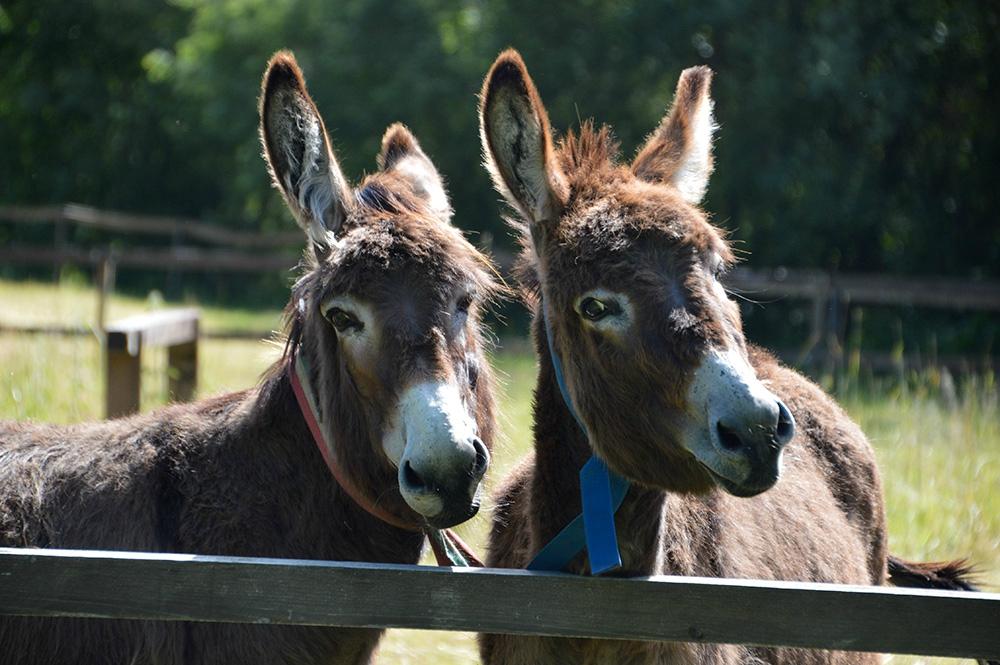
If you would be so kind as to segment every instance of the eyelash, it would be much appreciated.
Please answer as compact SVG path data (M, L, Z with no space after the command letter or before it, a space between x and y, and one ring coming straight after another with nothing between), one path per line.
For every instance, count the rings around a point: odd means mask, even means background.
M717 279L721 279L728 271L729 267L724 260L717 256L715 256L712 261L710 270L712 275Z
M343 333L351 329L358 331L363 330L364 324L352 314L338 307L333 307L326 312L325 316L339 333Z

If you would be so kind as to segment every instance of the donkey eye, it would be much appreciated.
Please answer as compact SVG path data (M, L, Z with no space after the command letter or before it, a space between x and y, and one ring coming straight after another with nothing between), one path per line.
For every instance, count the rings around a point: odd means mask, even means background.
M359 331L363 329L363 323L355 316L349 312L337 307L333 307L326 313L326 317L331 323L337 331L342 333L351 330Z
M479 373L479 368L474 362L470 362L467 367L469 385L470 391L475 391L478 385Z
M455 308L456 312L462 314L467 313L472 303L472 295L466 294L459 298L456 303Z
M580 312L583 317L591 321L598 321L609 315L617 314L621 313L621 307L616 301L603 301L593 297L587 297L582 300L579 306Z

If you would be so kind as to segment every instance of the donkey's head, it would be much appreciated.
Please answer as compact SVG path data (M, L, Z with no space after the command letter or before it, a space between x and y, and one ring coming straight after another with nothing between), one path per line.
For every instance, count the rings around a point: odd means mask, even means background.
M589 122L554 146L546 112L520 55L509 50L499 56L484 82L480 111L484 155L496 185L524 220L528 291L541 298L541 314L548 318L553 350L561 357L567 388L597 453L621 474L645 485L679 491L704 491L716 483L735 495L750 496L770 488L778 479L782 449L794 435L794 423L788 408L759 381L749 363L738 308L728 297L718 279L734 258L721 233L698 207L712 167L712 101L709 96L710 70L699 66L682 72L673 107L629 166L616 163L617 147L606 127L596 131Z
M489 445L494 424L489 368L484 356L479 307L496 290L487 262L449 222L451 209L441 178L409 130L395 124L384 133L377 171L352 191L340 170L322 120L305 87L303 77L291 53L275 54L264 75L260 107L262 144L273 179L308 239L304 272L292 291L290 347L308 359L321 418L339 462L380 508L414 521L413 510L437 528L465 521L477 512L480 482L489 463Z

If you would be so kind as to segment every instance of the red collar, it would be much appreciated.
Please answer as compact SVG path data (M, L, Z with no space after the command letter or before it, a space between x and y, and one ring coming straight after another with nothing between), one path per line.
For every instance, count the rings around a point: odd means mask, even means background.
M305 359L295 352L288 363L288 377L301 413L326 464L338 484L358 506L387 524L412 532L424 532L435 555L438 565L446 566L459 565L482 567L483 563L475 556L469 547L451 529L440 531L427 525L407 522L392 514L369 499L365 492L355 485L336 459L336 452L318 420L312 391L307 389L309 385L309 372Z

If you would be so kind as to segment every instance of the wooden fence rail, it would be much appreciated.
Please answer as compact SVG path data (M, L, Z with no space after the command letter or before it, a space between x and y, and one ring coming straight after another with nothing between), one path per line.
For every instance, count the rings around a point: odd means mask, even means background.
M288 269L294 266L294 257L242 253L231 248L299 249L303 243L301 233L294 231L262 233L236 231L190 218L148 215L102 210L76 203L41 206L0 205L0 220L18 223L70 223L124 233L184 237L229 248L224 250L208 250L178 246L171 249L134 247L124 251L116 259L121 266L178 270L259 271ZM862 304L907 305L941 308L1000 311L1000 282L985 280L980 281L935 277L919 278L864 274L831 274L823 271L779 268L767 270L739 268L728 277L728 286L755 297L774 298L826 299L836 293L841 300ZM66 262L97 266L108 253L100 250L85 251L58 243L56 248L13 246L0 250L0 261L29 264ZM513 256L499 252L495 259L505 269L513 263Z
M299 255L286 253L260 254L228 250L212 250L188 247L160 248L132 247L114 251L103 249L85 249L66 246L57 248L20 245L15 244L0 249L0 264L36 266L61 266L66 264L95 267L109 261L122 268L184 272L253 273L257 274L292 270L297 264Z
M103 210L76 203L68 203L63 205L41 206L24 206L0 205L0 219L17 223L56 223L67 222L97 229L135 234L183 236L209 243L230 246L267 248L297 246L302 242L301 232L290 231L262 234L236 231L214 224L208 224L195 219L170 216L158 216Z
M741 268L734 269L725 281L728 287L753 298L771 299L775 297L814 300L825 300L835 296L842 302L859 304L908 306L962 310L1000 311L1000 282L988 280L976 281L943 277L915 277L873 274L843 273L839 274L816 270L776 268L772 269Z
M172 275L178 272L245 272L256 273L286 271L295 267L302 238L299 232L259 233L240 232L186 218L141 215L96 209L85 205L71 203L53 206L0 206L0 219L20 224L56 223L56 243L51 247L12 245L0 249L0 264L51 265L58 267L67 264L165 270ZM755 269L740 267L726 277L726 287L755 301L770 302L788 299L811 301L810 334L792 361L800 365L824 365L828 371L844 364L845 339L850 325L851 308L862 306L907 306L966 311L1000 312L1000 282L993 280L969 280L940 277L910 277L869 274L838 274L815 270L777 268ZM108 249L83 249L67 245L61 226L70 223L131 234L171 236L172 247L130 247L113 252ZM508 273L514 256L499 251L495 257L500 269ZM180 237L220 246L215 248L185 246L178 244Z
M935 591L767 581L674 577L633 579L599 578L495 569L452 569L398 565L140 553L0 548L0 615L114 618L367 627L395 627L577 637L753 644L975 658L1000 658L1000 594Z

